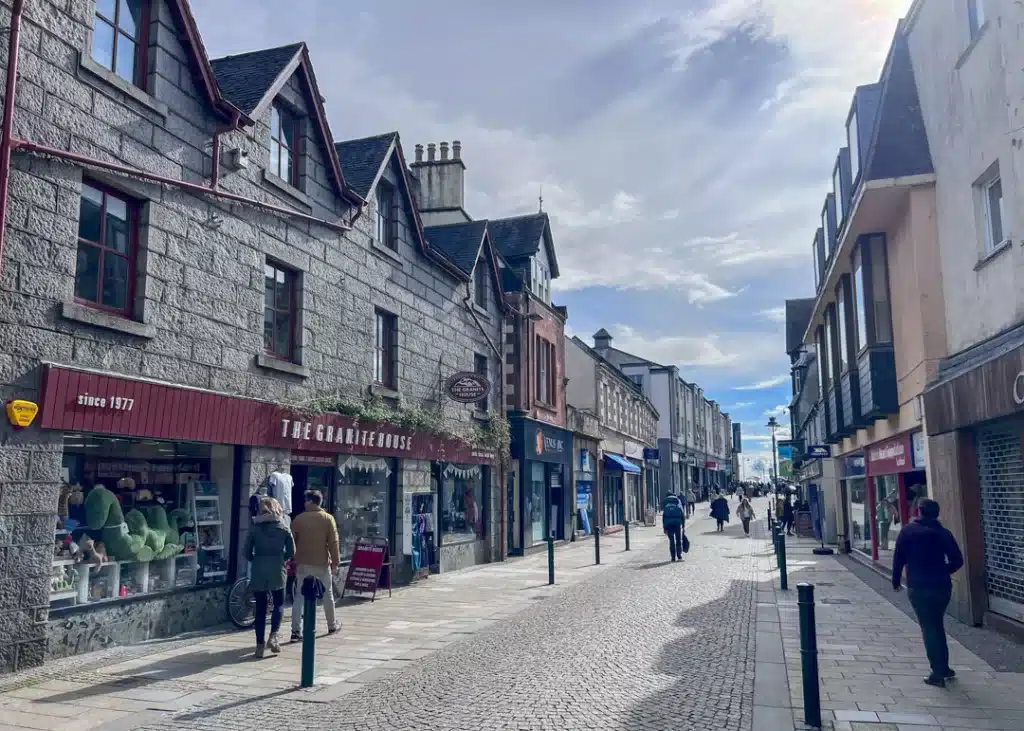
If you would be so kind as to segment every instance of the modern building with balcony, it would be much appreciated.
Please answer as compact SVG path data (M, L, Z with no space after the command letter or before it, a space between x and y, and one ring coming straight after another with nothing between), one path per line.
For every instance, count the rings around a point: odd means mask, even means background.
M839 532L850 542L854 553L876 562L889 563L898 531L913 515L917 499L929 493L920 396L946 350L942 274L937 255L936 180L908 47L906 22L900 22L877 82L857 88L846 120L846 145L837 153L813 246L815 294L802 344L813 349L824 427L824 443L830 445L838 473Z

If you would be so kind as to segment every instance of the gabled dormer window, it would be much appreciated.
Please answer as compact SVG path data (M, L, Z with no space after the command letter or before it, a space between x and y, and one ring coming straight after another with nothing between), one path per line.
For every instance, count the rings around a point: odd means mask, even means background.
M145 60L146 36L149 3L144 0L97 0L93 29L91 57L95 62L108 69L126 81L141 88L145 86L146 64Z
M298 140L298 120L294 113L282 105L275 103L272 107L271 117L270 154L269 172L291 185L298 187L298 167L297 162Z
M478 261L474 270L474 298L476 305L482 308L486 308L487 298L487 263L485 259L481 257Z
M392 250L397 250L397 237L395 233L395 192L393 188L382 180L376 187L376 209L377 213L376 226L376 236L378 243Z

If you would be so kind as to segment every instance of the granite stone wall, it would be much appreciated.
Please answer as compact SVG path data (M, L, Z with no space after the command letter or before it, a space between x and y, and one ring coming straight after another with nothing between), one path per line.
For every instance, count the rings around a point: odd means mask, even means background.
M417 251L407 235L394 255L373 245L374 211L371 203L349 233L205 196L16 151L13 160L6 245L0 275L0 396L39 399L39 363L47 361L288 403L302 402L324 392L366 396L373 378L375 306L397 314L399 326L399 391L405 402L443 409L451 428L465 428L472 422L472 407L440 401L439 384L451 371L472 370L474 353L487 355L493 371L491 403L498 403L497 360L463 303L471 290ZM88 59L93 3L37 0L26 4L14 121L16 137L193 182L206 182L212 170L211 140L220 121L210 109L166 2L154 0L146 89L132 87ZM46 654L48 578L61 460L60 436L33 428L16 432L4 424L0 434L0 670L38 665ZM111 187L138 202L140 220L133 306L128 318L96 311L74 301L79 203L83 179ZM298 191L263 172L269 158L269 109L253 127L222 136L224 154L237 147L249 153L248 169L222 169L221 188L333 221L351 221L356 211L342 200L329 173L325 143L313 125L310 91L300 68L281 94L304 118L300 187ZM263 357L264 265L269 258L298 272L299 294L296 363L283 367ZM130 641L144 624L155 632L177 631L174 625L150 618L128 630L100 634L111 642ZM250 454L242 490L252 490L275 455ZM493 343L501 337L501 315L493 298L483 319ZM94 646L94 640L50 641L52 654ZM103 615L90 613L75 622L104 624ZM0 26L9 25L9 8L0 2ZM6 43L0 43L0 64L6 64Z

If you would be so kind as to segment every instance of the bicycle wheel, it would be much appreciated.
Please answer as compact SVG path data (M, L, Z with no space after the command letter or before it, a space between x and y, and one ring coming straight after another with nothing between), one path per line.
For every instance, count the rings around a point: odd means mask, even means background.
M255 605L255 598L253 593L250 589L250 582L246 576L237 580L230 589L227 600L227 610L230 621L238 628L245 629L252 627L255 621L254 611Z

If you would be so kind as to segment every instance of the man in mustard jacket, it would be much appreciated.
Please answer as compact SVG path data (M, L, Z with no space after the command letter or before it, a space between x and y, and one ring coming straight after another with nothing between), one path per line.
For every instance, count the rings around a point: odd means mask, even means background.
M323 605L329 633L337 632L340 626L336 621L332 581L332 577L339 564L339 538L334 518L322 508L323 496L319 491L311 490L304 493L305 511L293 520L291 527L295 545L294 561L296 566L296 584L301 589L304 579L309 575L319 580L324 586ZM302 640L301 630L304 601L295 601L292 610L292 641L297 642Z

